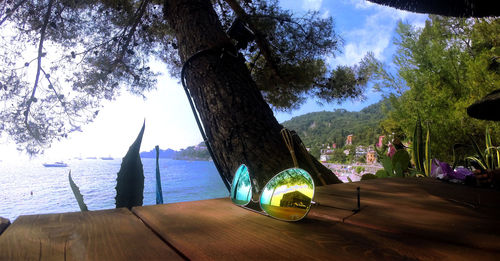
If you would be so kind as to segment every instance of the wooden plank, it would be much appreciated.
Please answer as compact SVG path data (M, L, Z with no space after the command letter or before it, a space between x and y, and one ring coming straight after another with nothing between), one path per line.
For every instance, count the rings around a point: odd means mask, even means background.
M343 212L339 209L324 206L313 209L305 219L299 222L284 222L235 206L227 199L210 200L141 207L137 207L131 210L162 237L191 260L281 260L288 259L319 260L355 260L378 259L403 260L413 259L464 260L470 259L493 260L500 258L499 253L439 242L431 239L410 238L397 234L354 226L339 222L338 217L352 214L349 210ZM327 214L331 209L333 218Z
M10 225L10 223L9 219L7 219L0 217L0 236L6 228Z
M357 186L361 186L361 193L362 211L344 220L345 222L354 225L402 235L409 237L417 236L442 242L468 246L496 251L500 250L500 191L496 190L469 187L462 185L445 183L434 179L390 178L386 179L370 180L357 183L347 183L340 185L334 185L323 188L318 188L320 195L327 198L327 202L333 203L336 197L346 204L354 204L355 199L350 196Z
M23 216L16 219L13 223L0 237L0 260L158 260L162 259L175 260L181 259L179 255L167 245L127 209L112 209L112 210L58 214Z

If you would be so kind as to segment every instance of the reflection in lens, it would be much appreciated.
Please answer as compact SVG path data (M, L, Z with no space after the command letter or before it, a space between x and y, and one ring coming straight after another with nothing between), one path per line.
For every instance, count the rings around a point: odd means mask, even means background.
M305 170L297 168L291 168L281 172L271 179L265 186L260 199L261 208L269 215L278 219L289 221L300 220L308 213L314 193L314 184L312 178Z
M231 190L231 200L236 204L242 206L246 205L250 202L251 198L251 189L250 178L249 174L248 169L243 163L237 170L233 179Z

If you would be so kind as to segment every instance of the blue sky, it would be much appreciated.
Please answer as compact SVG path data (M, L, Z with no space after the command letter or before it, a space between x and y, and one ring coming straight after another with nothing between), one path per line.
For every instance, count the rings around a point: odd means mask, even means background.
M163 149L169 148L178 149L199 143L202 139L197 127L181 85L178 80L169 78L164 66L160 62L151 67L162 73L158 81L157 89L146 94L146 100L124 93L114 101L105 103L96 120L82 128L83 132L71 134L68 139L53 144L40 159L45 160L64 160L72 157L103 156L123 157L139 131L143 120L146 119L146 128L141 150L149 150L158 145ZM401 19L419 27L423 26L427 16L398 10L373 4L362 0L295 0L293 1L281 1L282 6L300 15L309 10L316 10L326 16L333 16L336 31L344 40L342 52L328 59L329 65L333 67L340 64L351 65L358 63L363 56L369 51L373 52L376 58L390 65L395 49L392 40L397 22ZM364 95L368 98L362 102L358 100L345 102L340 105L336 103L319 105L314 98L309 98L306 103L296 110L289 112L274 112L279 123L296 116L311 112L324 110L331 111L337 108L357 111L380 100L381 95L369 89ZM15 146L4 138L0 140L0 158L26 158L26 156L15 151Z

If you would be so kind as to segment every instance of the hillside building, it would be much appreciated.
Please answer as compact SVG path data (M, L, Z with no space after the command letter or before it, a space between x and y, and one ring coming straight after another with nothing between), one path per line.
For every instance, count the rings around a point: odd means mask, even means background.
M374 164L376 161L376 156L375 151L371 150L366 153L366 163L369 164Z
M351 134L347 136L346 140L345 145L352 145L353 139L353 135Z
M379 137L379 141L378 139L377 147L380 147L378 148L382 147L383 143L383 139L386 137L382 135L380 136Z

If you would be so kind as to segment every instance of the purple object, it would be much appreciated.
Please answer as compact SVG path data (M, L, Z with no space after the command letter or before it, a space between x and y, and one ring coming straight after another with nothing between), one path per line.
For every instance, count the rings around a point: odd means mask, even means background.
M457 168L450 176L450 178L461 180L465 180L467 176L472 175L473 173L473 172L466 168Z
M451 167L445 162L440 162L439 160L435 159L432 161L431 172L431 176L437 178L442 178L440 179L447 178L451 173L452 175L453 171Z
M465 180L466 176L474 174L469 169L465 168L458 168L454 171L447 162L442 162L438 161L440 160L434 159L432 163L431 174L432 177L442 179L455 179L463 181Z

